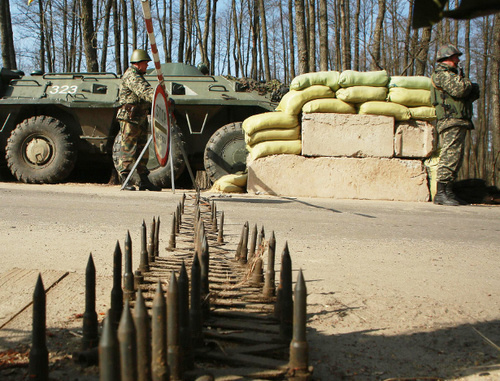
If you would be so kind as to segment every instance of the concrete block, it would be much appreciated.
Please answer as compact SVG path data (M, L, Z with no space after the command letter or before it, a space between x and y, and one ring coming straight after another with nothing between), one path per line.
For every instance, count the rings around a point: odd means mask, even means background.
M396 124L396 130L394 138L395 157L420 158L425 158L429 157L436 147L437 143L437 134L433 125L425 121L417 120L408 120L410 121L398 122Z
M321 197L330 198L384 200L415 201L429 201L429 194L426 171L421 160L410 160L379 158L341 158L325 157L311 158L295 155L274 155L255 160L248 166L248 176L247 189L249 193L260 192L275 195L305 197Z
M356 157L394 157L394 118L389 116L350 114L322 113L302 114L302 156L322 156L335 157L339 156Z

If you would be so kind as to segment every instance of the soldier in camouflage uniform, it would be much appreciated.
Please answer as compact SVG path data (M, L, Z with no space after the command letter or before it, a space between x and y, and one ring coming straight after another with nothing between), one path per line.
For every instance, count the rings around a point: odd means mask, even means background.
M148 113L150 109L154 94L154 90L144 77L148 64L151 60L147 52L141 49L135 49L130 58L131 65L123 75L119 90L119 101L121 106L117 114L117 119L119 120L122 140L120 153L117 168L122 184L129 174L137 158L144 148L147 141L149 123L148 122ZM148 176L149 172L146 167L148 160L148 151L146 151L136 168L138 174L140 179L139 184L139 190L145 190L160 191L161 189L150 182ZM135 187L127 184L123 189L128 190L135 190Z
M437 192L434 198L435 204L456 206L464 202L456 197L452 189L452 185L462 164L464 151L466 131L474 128L472 121L472 102L479 98L479 86L465 77L463 72L458 66L459 56L463 54L452 45L443 45L437 53L437 65L432 75L431 102L436 108L437 126L441 148L440 159L437 170Z

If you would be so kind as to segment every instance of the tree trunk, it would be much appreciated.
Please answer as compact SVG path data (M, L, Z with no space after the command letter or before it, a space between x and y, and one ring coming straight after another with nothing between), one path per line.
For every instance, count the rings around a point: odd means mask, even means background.
M83 37L84 46L84 50L86 58L86 66L88 72L98 72L97 52L96 47L96 42L93 23L93 13L92 0L81 0L80 4L81 6L81 13Z
M496 14L494 19L493 44L493 51L491 69L491 87L492 117L492 175L491 184L500 189L500 14Z
M288 2L289 20L289 47L290 51L289 54L290 58L289 73L290 79L292 79L296 76L295 71L295 47L294 28L295 22L294 24L293 11L293 0L289 0Z
M242 66L242 62L241 41L241 36L239 32L238 23L238 19L236 9L236 4L235 0L232 0L232 13L233 25L233 29L235 36L235 44L236 46L234 55L235 67L235 76L238 77L239 75L239 71Z
M359 23L361 11L361 2L362 1L358 0L356 2L356 11L354 21L355 22L354 29L354 70L359 71L360 69L360 55L359 57L360 45L359 43L360 39L360 27Z
M184 58L184 54L185 34L185 0L179 0L179 31L178 52L178 62L183 62Z
M335 47L333 51L335 55L335 70L342 70L342 65L341 42L341 29L340 27L342 23L340 8L340 0L334 0L334 14L335 34Z
M112 0L107 0L106 3L104 15L103 38L102 54L101 59L101 64L100 66L102 71L107 71L106 69L107 57L107 50L109 38L109 25L112 6Z
M382 68L381 63L381 45L383 29L384 18L386 7L386 0L378 0L378 13L377 18L375 23L374 36L371 51L372 55L371 70L379 70Z
M11 20L10 7L9 0L2 0L2 3L0 5L0 32L1 42L2 60L4 68L13 69L17 69L15 53Z
M350 30L349 19L350 18L349 11L349 0L340 0L339 6L340 8L341 25L342 45L342 70L347 70L351 69L350 39L349 30Z
M166 43L167 45L166 62L172 62L172 53L173 33L173 16L172 1L169 1L168 9L169 13L169 31L168 40Z
M212 15L211 14L212 20L212 28L211 26L212 31L211 46L210 68L210 72L213 76L215 72L215 68L216 46L216 29L217 21L216 17L217 13L217 0L213 0Z
M425 75L426 67L428 59L428 55L430 43L431 35L431 27L426 27L422 29L422 35L420 45L419 43L420 49L416 58L416 68L415 75L420 76Z
M122 71L121 58L121 51L120 47L121 43L120 30L120 26L118 10L118 0L112 0L113 4L112 6L113 10L113 20L114 26L113 24L114 31L115 59L115 63L117 74L120 75L124 72Z
M466 179L470 177L470 161L471 139L471 134L469 130L466 137L464 152L464 157L460 177ZM465 75L469 78L470 72L470 63L471 59L470 50L470 20L467 20L466 22L465 37L464 35L465 41L465 60L464 67Z
M298 49L299 74L303 74L309 72L309 68L307 40L305 18L305 13L304 0L295 0L296 22L297 41Z
M210 27L211 7L211 0L206 0L206 8L205 21L203 35L201 43L201 52L202 60L205 64L210 65L209 59L208 56L208 40ZM195 17L197 17L196 14Z
M250 75L252 79L257 80L258 78L258 44L258 5L257 0L252 0L252 4L249 3L249 13L252 20L251 25L251 37L252 41L251 54L252 54L251 67Z
M128 41L129 40L128 33L128 20L127 3L126 5L127 0L119 0L121 1L122 19L122 28L123 38L122 42L123 48L123 71L127 70L129 60L129 56Z
M269 56L268 34L267 31L266 15L264 3L264 0L258 0L259 6L259 11L261 22L261 31L263 47L264 68L265 76L265 80L269 82L271 80L271 76Z
M135 5L133 0L131 2L130 10L131 14L130 18L131 22L132 38L132 46L133 50L137 49L138 48L137 35L138 31L137 30L137 26L135 10Z
M327 8L327 4L326 0L319 0L319 33L320 67L320 71L328 71L328 31Z
M312 72L316 71L316 26L315 28L316 22L316 13L315 0L309 0L308 13L308 24L307 22L308 28L307 27L308 35L308 49L309 65L308 71Z
M290 81L287 68L289 67L289 53L287 48L284 48L289 45L289 41L287 38L285 30L285 18L283 12L283 5L281 1L279 2L280 20L281 35L283 50L283 83L289 83ZM275 68L274 78L278 78L278 73L276 73L276 67ZM276 66L276 57L274 60Z

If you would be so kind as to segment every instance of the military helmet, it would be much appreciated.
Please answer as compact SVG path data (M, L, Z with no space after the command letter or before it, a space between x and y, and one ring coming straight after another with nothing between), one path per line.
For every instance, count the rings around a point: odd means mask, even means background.
M209 69L206 63L200 63L197 65L198 71L199 69L201 73L205 75L209 74Z
M151 59L149 55L145 50L141 49L135 49L132 54L130 60L131 63L137 63L143 61L151 61Z
M463 53L458 50L455 46L450 44L447 44L440 47L437 53L436 59L438 62L455 55L461 56Z

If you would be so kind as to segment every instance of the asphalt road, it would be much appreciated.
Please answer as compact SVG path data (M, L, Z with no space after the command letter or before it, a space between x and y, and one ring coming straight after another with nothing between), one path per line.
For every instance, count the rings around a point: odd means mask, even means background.
M235 247L244 221L264 227L267 235L274 231L279 251L288 243L295 272L302 267L308 285L309 319L312 364L318 378L384 379L403 375L412 376L478 377L482 380L499 376L495 350L478 335L465 327L472 327L500 345L500 269L497 261L500 251L500 206L474 206L446 207L425 203L297 198L202 193L202 197L215 198L218 210L225 213L225 230L229 247ZM133 241L139 244L141 223L161 216L163 248L168 242L170 218L183 192L120 192L118 186L78 184L52 185L30 185L14 183L0 183L1 218L0 223L0 276L16 268L35 270L68 271L75 276L83 277L89 253L93 255L99 277L100 299L98 307L105 311L111 283L112 255L117 239L122 243L128 230ZM450 342L450 336L459 342Z

